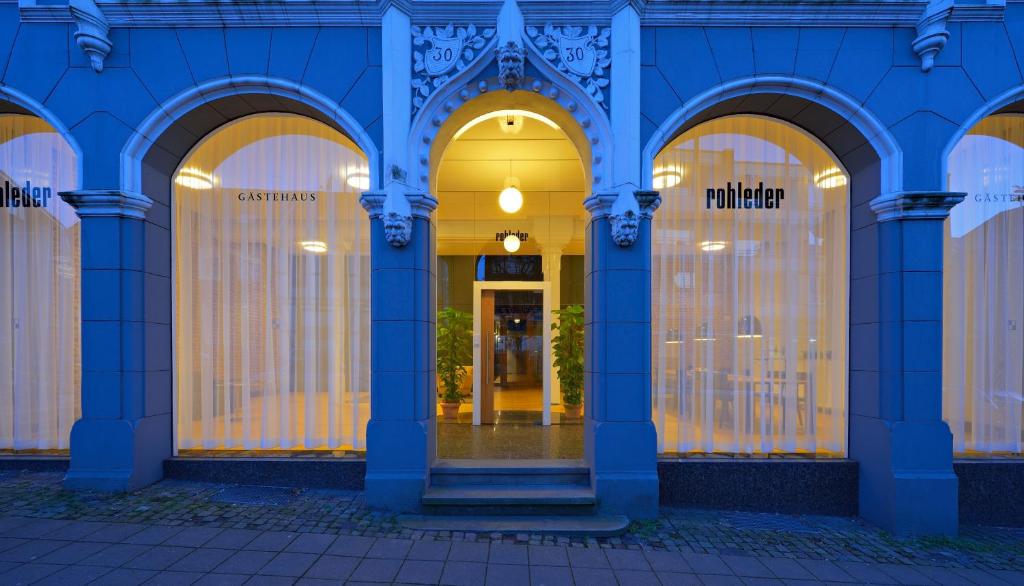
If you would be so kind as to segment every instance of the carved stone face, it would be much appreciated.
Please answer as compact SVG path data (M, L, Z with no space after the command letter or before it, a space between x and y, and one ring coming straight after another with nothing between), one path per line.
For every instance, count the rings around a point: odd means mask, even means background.
M509 90L513 90L521 84L525 73L524 63L525 53L523 49L511 41L506 45L498 48L497 53L497 59L499 71L499 79L504 87Z
M395 212L388 212L382 217L386 241L393 246L398 247L406 246L411 238L412 218L400 214Z
M627 210L621 214L615 214L610 216L611 228L613 241L620 246L630 246L636 241L638 234L640 219L639 215L632 210Z

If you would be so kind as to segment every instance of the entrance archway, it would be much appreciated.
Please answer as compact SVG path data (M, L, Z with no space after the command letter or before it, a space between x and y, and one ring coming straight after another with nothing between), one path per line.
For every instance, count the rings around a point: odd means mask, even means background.
M573 118L546 98L526 92L494 92L471 101L453 115L437 134L448 142L435 142L431 151L431 191L440 202L434 216L437 263L438 359L437 458L539 459L544 458L580 460L583 456L582 419L566 415L566 402L578 406L581 392L563 397L558 370L553 368L550 322L560 324L556 310L584 310L583 274L587 213L583 205L592 177L592 168L582 163L592 150ZM464 354L466 373L457 387L444 377L454 321L462 318L472 325L461 344L473 347ZM444 404L462 395L458 416L444 415Z

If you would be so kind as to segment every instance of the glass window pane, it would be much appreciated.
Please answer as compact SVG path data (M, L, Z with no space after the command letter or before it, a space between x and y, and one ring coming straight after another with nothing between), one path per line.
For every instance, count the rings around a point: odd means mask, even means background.
M174 178L175 346L177 397L177 447L184 449L320 449L363 448L369 409L369 219L359 203L359 193L368 187L367 161L350 140L324 124L298 116L275 114L247 117L222 127L198 145L182 164Z
M848 236L848 176L822 144L797 128L767 117L745 115L721 118L700 125L678 137L655 159L654 184L664 201L654 216L652 302L653 411L661 452L798 453L841 455L846 451Z
M0 298L0 449L68 449L70 428L80 414L80 248L78 216L57 194L75 188L77 163L72 149L62 137L43 120L29 115L0 115L0 282L5 286Z
M1024 453L1024 302L1024 179L1024 115L996 115L979 122L957 145L948 158L949 190L968 194L963 202L954 207L945 223L944 259L943 374L943 411L954 437L954 452L964 454Z

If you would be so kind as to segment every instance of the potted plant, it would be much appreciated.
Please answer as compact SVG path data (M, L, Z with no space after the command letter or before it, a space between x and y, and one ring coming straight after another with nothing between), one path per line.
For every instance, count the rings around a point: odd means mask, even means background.
M459 387L467 373L466 364L472 362L472 315L449 307L438 312L437 327L437 336L436 369L441 388L438 393L442 403L443 418L450 420L456 419L463 397Z
M566 417L571 419L580 418L583 396L584 368L584 310L582 305L569 305L562 309L552 311L558 319L550 326L556 333L552 340L555 366L561 386L563 404Z

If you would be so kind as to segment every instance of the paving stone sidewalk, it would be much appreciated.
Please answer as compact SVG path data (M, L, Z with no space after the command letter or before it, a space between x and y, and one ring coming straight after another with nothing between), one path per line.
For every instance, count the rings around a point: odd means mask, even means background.
M1024 584L1024 529L964 527L958 539L896 539L856 519L705 511L665 508L659 520L634 524L627 535L613 538L576 538L526 534L512 535L410 531L399 526L392 515L367 509L359 491L309 490L166 481L127 495L63 491L60 473L0 472L0 584L338 584L383 583L488 585L803 584L840 583L911 584Z

